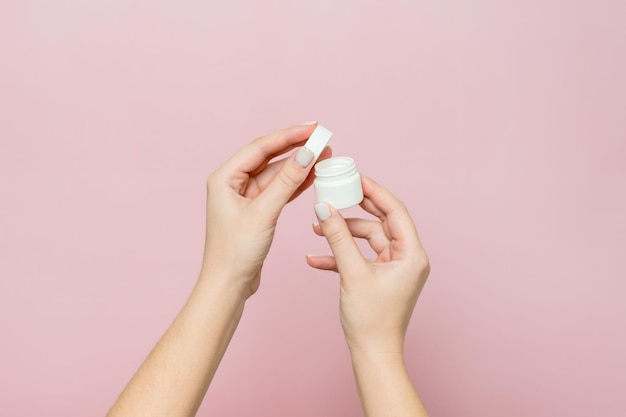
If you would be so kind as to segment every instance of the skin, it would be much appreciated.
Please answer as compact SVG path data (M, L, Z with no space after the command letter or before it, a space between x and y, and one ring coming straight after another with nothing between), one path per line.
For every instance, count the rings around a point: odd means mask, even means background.
M144 416L195 416L243 313L246 300L259 289L262 267L273 239L278 218L284 206L312 184L312 155L303 145L315 128L315 123L287 128L257 139L234 155L207 179L207 213L205 249L201 271L196 284L181 311L115 402L107 417ZM330 207L332 216L314 227L315 232L328 238L334 256L308 257L307 261L312 267L339 271L341 279L341 320L351 354L360 397L367 416L422 416L426 415L406 371L402 355L402 344L410 316L426 276L428 262L406 210L392 195L369 179L363 179L366 198L361 207L378 217L378 221L353 219L343 220L338 212ZM367 238L380 256L375 262L365 261L354 245L353 236ZM319 159L329 158L332 152L327 147ZM292 155L278 160L274 159L295 149Z
M365 415L369 417L398 416L428 416L408 375L404 361L403 348L406 331L416 302L430 271L429 259L419 240L417 232L405 206L388 191L369 178L362 176L362 184L365 197L360 207L375 217L376 221L357 218L343 219L338 211L328 204L329 218L320 217L320 224L314 225L315 233L325 236L334 256L307 256L307 262L314 268L337 271L340 276L340 318L351 356L357 387ZM361 254L353 237L366 239L377 255L376 260L366 260Z

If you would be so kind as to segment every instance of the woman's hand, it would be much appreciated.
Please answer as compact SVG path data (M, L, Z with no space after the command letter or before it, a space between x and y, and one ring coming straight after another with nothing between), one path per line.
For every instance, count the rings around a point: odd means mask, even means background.
M271 163L272 159L304 144L315 128L314 123L285 129L256 140L241 150L208 178L207 229L204 259L199 281L181 311L124 390L109 412L108 417L121 417L142 415L184 417L194 416L197 411L239 322L246 299L258 289L261 267L271 244L277 219L284 205L308 187L313 180L310 174L314 154L306 148L300 148L289 157ZM326 148L320 158L327 158L331 152Z
M308 263L315 268L339 271L341 284L340 307L341 322L349 348L358 391L366 417L400 416L427 417L427 413L411 381L404 362L403 349L405 333L416 302L430 270L428 258L418 238L417 232L405 206L388 191L370 179L363 177L362 182L365 197L360 206L376 217L377 221L355 218L344 220L337 210L325 203L318 203L315 208L320 224L313 227L315 232L327 238L334 256L308 256ZM375 260L366 260L361 254L353 237L366 239L377 255Z
M365 197L361 205L363 209L375 216L377 220L355 218L343 219L337 210L325 203L320 203L314 208L321 224L313 226L316 234L326 236L334 256L309 256L306 261L314 268L339 271L341 284L340 303L341 321L348 345L351 350L369 350L402 352L405 333L416 302L430 270L428 257L419 240L417 232L405 206L388 191L369 178L361 177ZM352 237L366 239L378 256L373 260L365 260Z
M291 127L257 139L231 157L226 163L207 178L207 211L205 252L200 280L226 278L245 299L255 293L259 286L261 269L273 238L278 217L284 205L296 197L313 183L313 176L310 171L313 164L313 153L302 146L289 157L271 162L274 158L303 145L316 127L315 123ZM320 160L330 157L332 151L328 148L320 155Z

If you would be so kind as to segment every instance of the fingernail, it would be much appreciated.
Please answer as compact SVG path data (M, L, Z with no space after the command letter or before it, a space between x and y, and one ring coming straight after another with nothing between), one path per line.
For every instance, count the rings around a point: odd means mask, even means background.
M314 125L318 123L315 119L314 121L312 121L301 123L301 125L306 126Z
M304 168L308 166L313 158L314 155L312 151L305 147L301 147L298 151L295 158L296 163L300 166Z
M314 209L317 217L320 222L323 222L331 217L331 212L329 207L327 203L323 202L322 202L315 204Z

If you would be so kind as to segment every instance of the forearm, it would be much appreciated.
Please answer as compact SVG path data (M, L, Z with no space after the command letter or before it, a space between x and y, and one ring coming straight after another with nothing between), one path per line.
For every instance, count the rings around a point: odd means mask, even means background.
M148 416L186 417L195 415L238 324L244 305L244 298L226 284L216 284L226 280L199 280L187 302L177 317L129 383L109 412L107 417Z
M427 413L408 375L401 350L396 351L375 350L351 350L353 368L358 390L365 416L370 417L427 417Z

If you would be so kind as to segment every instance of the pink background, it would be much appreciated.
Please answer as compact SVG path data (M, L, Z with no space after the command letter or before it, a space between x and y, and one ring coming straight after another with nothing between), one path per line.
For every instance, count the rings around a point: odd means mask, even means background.
M335 154L354 156L359 168L398 194L409 206L432 261L432 273L410 326L406 349L409 370L432 416L623 416L626 379L626 265L626 1L361 1L180 2L145 0L50 1L6 0L0 2L0 416L72 416L103 415L179 310L198 275L204 239L205 177L232 153L257 136L294 123L317 119L334 131ZM313 194L310 190L284 211L259 292L251 302L198 415L243 416L359 416L360 408L338 319L337 280L330 274L310 269L303 260L306 253L327 253L325 242L311 233Z

